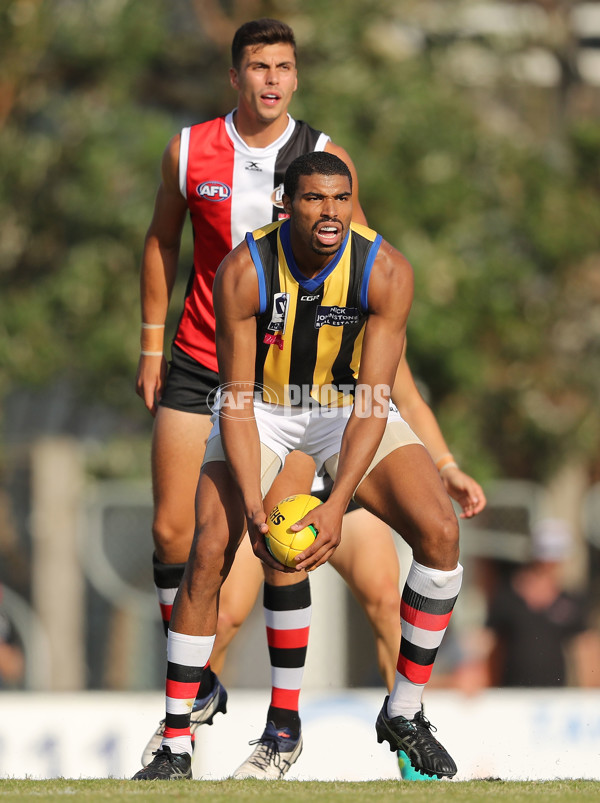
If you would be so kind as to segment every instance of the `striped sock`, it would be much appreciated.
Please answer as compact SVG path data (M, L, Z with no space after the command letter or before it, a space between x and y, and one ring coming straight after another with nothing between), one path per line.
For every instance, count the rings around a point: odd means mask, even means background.
M401 715L411 719L420 710L423 690L430 677L437 652L449 623L453 608L461 586L463 567L459 564L453 571L441 571L423 566L413 560L403 591L401 605L401 615L402 635L394 686L388 702L388 717Z
M204 670L208 663L216 636L195 636L178 633L170 630L168 634L167 656L166 709L165 728L162 745L170 747L173 753L186 752L192 754L190 723L193 702L197 695Z
M155 553L153 555L153 571L154 583L158 598L162 621L165 634L167 636L173 605L178 588L183 577L186 563L174 564L165 564L158 560Z
M311 615L311 597L309 580L307 578L292 586L275 586L264 583L264 610L271 667L272 694L267 720L273 722L277 728L288 727L296 737L300 731L300 720L298 712L300 692L307 649Z
M168 637L172 609L177 591L183 577L186 564L165 564L159 561L154 552L153 557L153 574L155 587L158 598L164 632ZM208 666L203 678L202 693L203 699L211 694L217 681L217 677Z

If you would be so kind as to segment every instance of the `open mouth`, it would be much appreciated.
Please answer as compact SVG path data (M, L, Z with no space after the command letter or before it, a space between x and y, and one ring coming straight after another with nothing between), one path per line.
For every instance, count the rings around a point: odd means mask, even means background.
M269 105L276 105L280 100L280 96L275 93L265 93L260 96L262 101Z
M319 224L316 228L316 235L319 241L324 245L335 245L339 240L341 230L339 225L330 223L326 223L324 224Z

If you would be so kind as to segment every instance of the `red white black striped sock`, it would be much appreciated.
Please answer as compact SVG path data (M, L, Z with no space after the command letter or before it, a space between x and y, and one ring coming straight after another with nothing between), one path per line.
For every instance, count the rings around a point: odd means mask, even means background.
M264 610L271 667L272 694L267 721L273 721L277 728L288 727L294 735L298 735L300 730L300 720L298 712L300 692L307 649L312 608L309 579L305 579L291 586L275 586L264 583Z
M167 655L166 706L165 728L162 745L170 747L173 753L192 752L190 721L192 706L198 692L204 670L208 663L215 639L215 635L207 636L195 636L178 633L170 630L168 634Z
M167 635L173 605L177 591L183 577L186 563L174 564L166 564L159 561L154 552L153 557L153 571L154 583L157 594L165 635Z
M153 569L154 583L158 598L164 632L168 635L172 610L177 591L183 577L186 564L165 564L159 561L155 554L153 554ZM217 677L208 666L203 678L202 697L206 697L212 692L217 681Z
M453 608L461 586L463 569L460 563L453 571L442 571L423 566L413 560L403 591L401 605L401 617L402 635L394 686L388 702L388 717L401 715L411 719L420 710L423 690L430 677L437 652L449 623Z

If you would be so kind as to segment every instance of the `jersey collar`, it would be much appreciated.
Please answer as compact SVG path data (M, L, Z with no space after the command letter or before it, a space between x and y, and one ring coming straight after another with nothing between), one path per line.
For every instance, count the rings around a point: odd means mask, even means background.
M280 228L280 237L282 246L288 267L293 277L303 288L309 292L315 292L333 271L343 255L347 244L350 233L350 227L347 233L333 260L329 263L312 279L308 279L299 269L295 261L291 247L290 232L290 220L285 220Z
M233 116L236 110L236 108L226 115L225 120L225 126L227 134L234 144L236 150L251 154L258 155L267 153L276 152L286 143L291 136L296 126L296 120L288 114L288 124L285 130L277 140L262 148L252 147L246 144L238 132L233 121Z

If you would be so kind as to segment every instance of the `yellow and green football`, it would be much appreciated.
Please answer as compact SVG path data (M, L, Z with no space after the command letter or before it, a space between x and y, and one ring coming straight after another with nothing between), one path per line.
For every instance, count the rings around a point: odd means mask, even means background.
M298 532L293 531L289 528L301 519L310 511L322 503L317 497L307 494L297 494L286 498L273 507L267 518L269 530L265 537L267 547L274 558L284 565L292 568L296 567L295 557L312 544L318 533L313 525L309 525Z

